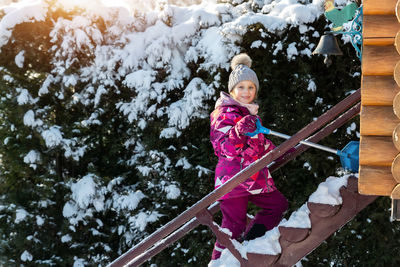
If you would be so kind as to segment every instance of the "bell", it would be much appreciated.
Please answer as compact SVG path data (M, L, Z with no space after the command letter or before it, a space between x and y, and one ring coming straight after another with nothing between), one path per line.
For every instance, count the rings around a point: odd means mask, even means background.
M329 33L325 35L322 35L318 44L316 48L312 53L312 54L316 54L331 55L343 55L342 51L340 49L337 41L334 35L330 33Z

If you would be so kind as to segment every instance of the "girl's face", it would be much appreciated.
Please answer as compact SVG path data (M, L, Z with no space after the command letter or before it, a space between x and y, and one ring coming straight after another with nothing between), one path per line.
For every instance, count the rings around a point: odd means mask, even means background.
M233 98L238 101L247 104L249 104L253 102L255 98L256 94L256 87L254 83L250 81L245 80L238 83L230 93Z

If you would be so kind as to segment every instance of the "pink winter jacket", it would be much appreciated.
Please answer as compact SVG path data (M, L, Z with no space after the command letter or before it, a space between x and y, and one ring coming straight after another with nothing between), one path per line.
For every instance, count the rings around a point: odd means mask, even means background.
M217 188L227 181L241 170L245 168L253 162L275 148L272 142L265 138L263 134L259 134L254 137L243 136L239 135L235 129L236 123L243 117L250 114L249 110L233 99L229 94L222 92L220 98L216 101L215 109L210 116L211 121L210 138L215 154L218 158L215 174L215 188ZM267 168L266 167L261 170L233 189L233 190L220 198L223 199L246 196L252 194L258 194L262 192L271 192L276 190L273 180Z

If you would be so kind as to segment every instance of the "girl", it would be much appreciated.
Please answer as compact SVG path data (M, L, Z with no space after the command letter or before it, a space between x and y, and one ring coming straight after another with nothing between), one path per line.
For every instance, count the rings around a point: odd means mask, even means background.
M231 65L232 71L229 77L228 89L230 94L222 92L215 105L215 109L210 116L211 120L210 139L218 160L215 173L215 189L220 186L244 168L270 151L275 148L271 141L265 138L263 134L259 134L251 138L244 134L256 131L256 120L261 118L257 117L258 105L254 103L259 87L259 82L256 74L251 68L251 58L246 54L239 54L232 59ZM286 199L276 188L268 170L266 167L239 185L220 199L220 206L222 214L222 227L230 230L232 234L232 239L239 239L243 233L244 240L250 240L263 235L269 230L275 227L280 221L284 212L289 207ZM246 230L246 223L247 205L249 201L261 208ZM212 260L218 259L224 247L216 241L212 255Z

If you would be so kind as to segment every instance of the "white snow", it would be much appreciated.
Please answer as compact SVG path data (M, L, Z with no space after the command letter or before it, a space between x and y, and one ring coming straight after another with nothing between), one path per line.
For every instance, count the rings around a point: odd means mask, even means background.
M93 199L96 193L96 184L94 180L95 179L96 179L95 175L91 174L85 176L81 179L75 183L71 184L72 197L75 201L77 204L79 208L83 209L87 207L88 207L88 205L92 203L92 199Z
M247 252L256 253L275 255L279 254L281 252L281 248L279 244L279 238L280 234L278 228L276 227L271 230L267 232L264 236L248 241L248 243L244 242L243 246L247 247Z
M198 170L198 177L200 177L204 175L207 175L212 172L211 170L206 168L199 165L198 165L194 168Z
M39 119L36 120L35 118L35 114L33 110L28 110L25 114L23 119L24 125L34 127L43 125L43 121Z
M314 81L313 80L309 80L309 83L307 89L308 90L312 92L315 92L317 87Z
M70 203L68 202L64 205L63 210L63 216L67 218L71 217L77 213L77 208Z
M114 194L114 200L115 198L114 205L113 203L115 209L122 209L135 210L137 207L139 203L145 196L141 191L137 191L135 192L131 192L130 191L128 195L120 195Z
M124 81L124 83L128 86L132 88L139 88L143 90L149 90L151 85L155 78L156 73L157 72L148 70L148 71L143 70L139 70L134 72L127 75Z
M41 21L45 20L45 15L47 11L47 4L43 2L39 1L25 1L17 5L11 5L3 9L7 14L1 19L0 24L0 47L6 44L12 33L12 28L16 27L14 26L23 22L36 21Z
M310 202L326 204L335 205L339 205L342 203L342 199L340 195L339 189L343 186L347 186L347 180L349 176L350 175L346 175L344 176L339 178L335 177L328 177L325 182L324 182L319 185L317 190L312 194L310 196L308 201Z
M19 89L20 90L20 94L17 98L17 101L19 105L27 104L29 101L29 100L31 97L28 90L24 89ZM18 92L18 88L16 89Z
M51 75L48 75L42 85L40 89L39 90L38 95L41 96L46 94L49 93L48 88L51 83L54 79L55 78Z
M276 47L274 51L273 50L273 55L277 55L279 51L281 51L283 47L282 44L282 43L283 42L279 41L273 45Z
M41 216L36 216L36 223L38 226L42 226L43 225L45 221L44 220Z
M24 57L25 51L21 51L16 55L15 60L16 65L20 68L23 68L24 61Z
M280 226L295 228L311 228L311 222L309 218L310 211L309 210L306 204L303 204L299 209L291 214L289 219L287 220L288 221L284 220L280 223Z
M83 267L87 265L85 264L87 264L85 260L77 257L74 257L74 262L73 267Z
M40 156L39 152L35 150L31 150L24 158L24 162L28 164L35 163L39 162L40 160Z
M69 235L65 235L61 237L61 242L64 243L70 242L72 239L73 238Z
M187 157L182 157L184 158L179 159L175 165L175 167L180 167L181 165L183 169L191 169L192 167L192 165L190 164L186 158Z
M32 261L33 257L26 249L21 255L20 257L22 261L26 262L28 261Z
M167 196L166 194L167 199L176 199L180 196L181 192L179 188L174 184L173 184L166 186L164 189L167 194Z
M50 129L46 130L41 133L43 139L44 139L46 146L50 148L54 147L58 145L62 142L62 134L59 126L51 126Z
M353 122L346 130L347 134L352 135L350 134L354 131L356 131L356 124Z
M158 218L162 216L160 213L156 212L141 212L136 215L128 219L131 226L140 230L141 231L143 231L147 225L149 223L154 222L159 219Z
M16 214L15 223L17 223L17 224L25 220L28 215L29 215L28 212L24 209L20 208L16 210Z
M181 131L178 130L174 127L170 127L168 128L164 128L161 132L159 137L162 138L171 138L177 136L175 137L179 137L181 135Z
M294 56L298 55L298 51L296 47L296 43L292 42L294 43L289 44L288 48L287 49L287 58L289 62L291 60L294 59Z

